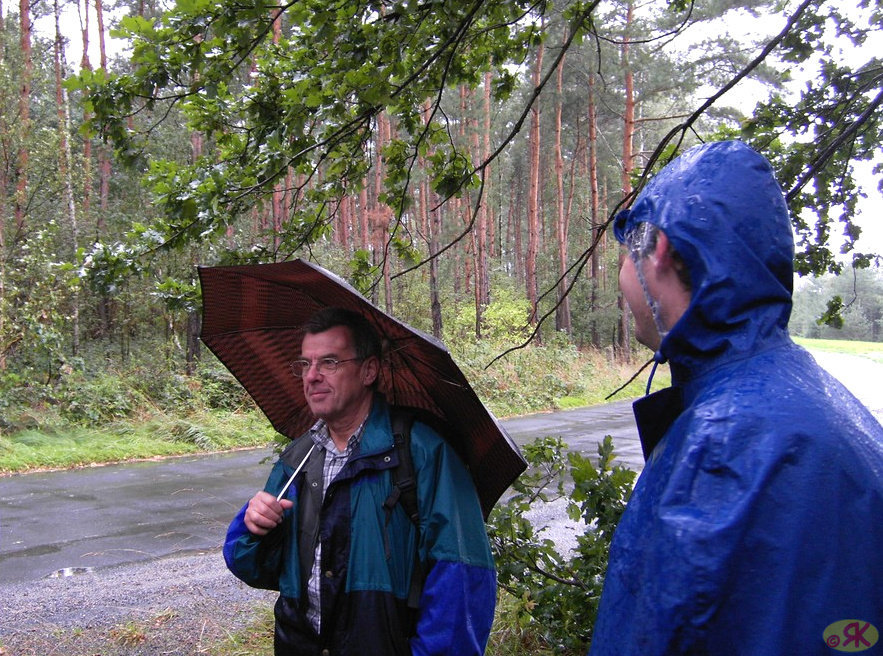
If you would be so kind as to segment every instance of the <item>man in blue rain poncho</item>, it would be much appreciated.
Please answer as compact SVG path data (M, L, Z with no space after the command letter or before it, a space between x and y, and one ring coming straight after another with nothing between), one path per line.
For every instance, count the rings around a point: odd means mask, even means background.
M635 412L647 462L614 537L590 655L630 656L673 654L809 655L883 648L878 641L883 625L883 429L871 414L789 337L787 326L791 309L793 240L785 201L768 161L740 142L720 142L691 149L660 172L616 222L616 236L630 250L620 272L621 287L635 318L637 339L655 351L655 361L670 363L673 386L635 402Z

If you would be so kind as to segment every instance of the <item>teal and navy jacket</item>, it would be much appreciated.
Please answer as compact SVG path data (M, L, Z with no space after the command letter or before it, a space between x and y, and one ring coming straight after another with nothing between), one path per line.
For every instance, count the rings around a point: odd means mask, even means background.
M616 223L617 236L622 241L633 227L647 220L661 228L689 270L692 286L690 306L662 341L657 360L670 362L673 386L634 403L641 437L649 457L614 535L590 656L763 655L835 656L839 652L883 653L879 633L883 628L883 427L861 403L789 338L787 327L791 309L793 242L787 208L768 161L740 142L721 142L693 148L658 174Z
M286 495L294 504L278 527L262 538L250 534L243 523L244 507L230 525L223 552L229 569L240 579L254 587L281 591L276 607L276 654L357 655L431 654L464 655L483 654L489 636L496 600L496 576L480 505L471 477L452 447L424 423L415 422L411 430L411 453L418 486L419 532L398 503L388 517L383 505L392 490L390 471L399 463L392 436L389 406L377 396L363 432L359 448L321 499L323 450L316 449ZM322 539L321 635L317 636L305 617L306 589L316 539ZM275 463L265 486L266 491L276 496L309 449L310 436L296 439ZM416 621L406 603L417 554L426 573Z

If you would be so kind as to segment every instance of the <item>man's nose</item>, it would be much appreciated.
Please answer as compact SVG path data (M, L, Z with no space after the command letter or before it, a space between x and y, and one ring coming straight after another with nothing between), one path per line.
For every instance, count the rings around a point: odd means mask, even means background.
M303 374L303 380L314 380L323 376L319 370L319 361L315 361L310 363L309 365L305 370Z

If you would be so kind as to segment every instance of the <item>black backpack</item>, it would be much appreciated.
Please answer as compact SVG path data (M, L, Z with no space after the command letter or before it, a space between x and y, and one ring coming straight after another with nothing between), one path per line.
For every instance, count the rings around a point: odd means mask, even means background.
M398 455L398 465L391 470L392 491L383 504L388 521L395 506L399 503L417 529L417 545L420 539L419 512L417 496L417 482L411 452L411 429L415 420L416 410L393 406L390 411L394 445ZM407 603L409 608L415 611L419 608L419 604L426 573L423 564L415 549L413 569Z

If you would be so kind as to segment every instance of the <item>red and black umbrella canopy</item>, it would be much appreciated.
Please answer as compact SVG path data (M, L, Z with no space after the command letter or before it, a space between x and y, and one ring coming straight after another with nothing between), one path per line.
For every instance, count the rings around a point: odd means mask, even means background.
M315 420L304 399L302 381L292 376L288 364L300 355L303 323L323 307L342 307L362 313L374 326L385 343L378 388L391 404L415 408L430 413L446 427L442 432L468 466L480 497L485 518L506 489L526 469L526 463L512 439L482 403L442 343L383 312L335 274L301 259L283 263L199 268L203 299L202 341L238 379L279 432L293 439L303 435Z

